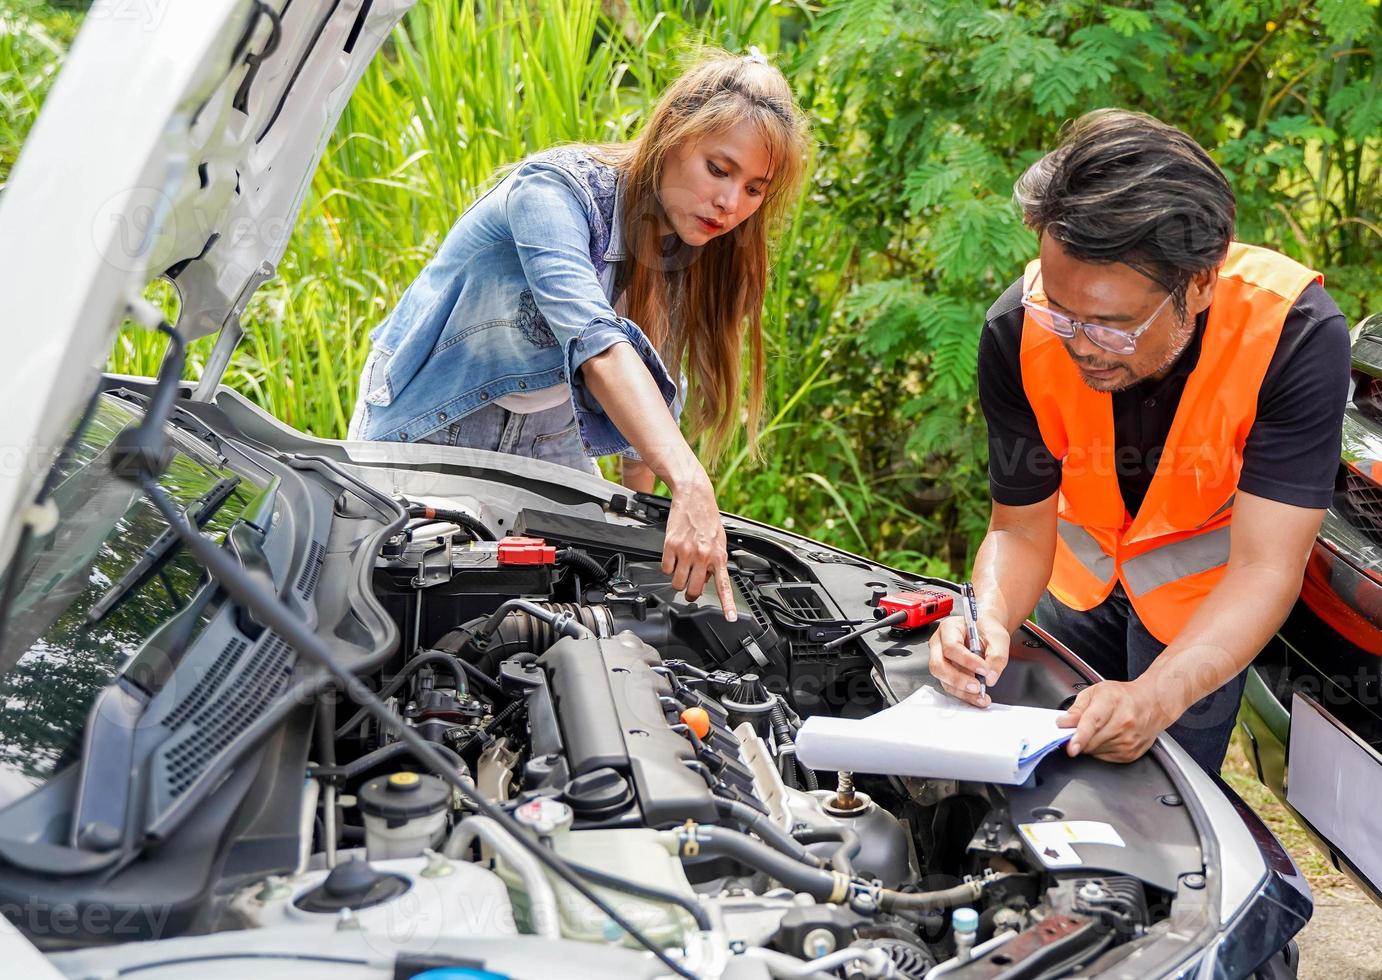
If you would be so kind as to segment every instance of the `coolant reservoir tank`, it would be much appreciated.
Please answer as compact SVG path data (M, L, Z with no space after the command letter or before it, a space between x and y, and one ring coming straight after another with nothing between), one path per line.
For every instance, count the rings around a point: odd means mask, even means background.
M424 849L438 844L445 829L445 812L451 798L451 788L437 777L409 772L398 772L391 775L371 780L359 791L359 807L364 819L367 853L371 861L418 857Z

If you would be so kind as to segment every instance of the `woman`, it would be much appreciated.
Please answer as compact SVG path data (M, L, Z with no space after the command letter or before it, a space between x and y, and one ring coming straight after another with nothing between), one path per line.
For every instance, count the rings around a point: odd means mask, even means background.
M768 267L767 234L799 189L806 147L805 126L784 77L757 53L742 57L718 54L688 70L663 94L641 134L625 144L559 147L527 159L465 212L389 318L374 331L349 437L373 440L428 442L522 454L598 473L591 456L624 454L624 483L647 492L659 476L673 493L662 562L674 585L695 600L713 575L727 618L735 618L723 527L710 478L678 427L684 395L690 425L711 460L721 452L739 423L743 347L750 349L746 418L751 440L756 432L762 403L763 365L760 319ZM679 386L667 369L684 365L690 381Z

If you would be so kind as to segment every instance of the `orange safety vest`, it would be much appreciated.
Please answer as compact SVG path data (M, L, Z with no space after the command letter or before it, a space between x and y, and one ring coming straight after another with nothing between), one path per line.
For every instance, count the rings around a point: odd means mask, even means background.
M1255 418L1259 391L1289 310L1310 281L1323 282L1321 275L1271 250L1234 242L1221 268L1204 329L1200 358L1188 379L1149 489L1135 520L1125 509L1115 467L1116 444L1111 394L1087 388L1059 338L1024 318L1021 353L1022 382L1046 447L1062 464L1056 553L1049 591L1065 605L1083 612L1100 604L1120 580L1145 628L1164 644L1173 641L1197 606L1222 577L1229 557L1230 525L1243 448ZM1030 287L1039 269L1035 261L1026 266L1025 283Z

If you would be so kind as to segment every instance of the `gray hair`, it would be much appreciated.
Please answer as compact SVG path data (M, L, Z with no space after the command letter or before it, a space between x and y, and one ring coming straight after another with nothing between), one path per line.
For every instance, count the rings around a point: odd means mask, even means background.
M1173 295L1176 308L1184 314L1185 291L1194 276L1222 265L1233 236L1236 202L1226 177L1206 152L1189 135L1146 114L1118 109L1103 109L1084 114L1066 127L1058 147L1033 164L1016 183L1014 191L1026 224L1039 234L1048 233L1072 256L1086 262L1128 264Z

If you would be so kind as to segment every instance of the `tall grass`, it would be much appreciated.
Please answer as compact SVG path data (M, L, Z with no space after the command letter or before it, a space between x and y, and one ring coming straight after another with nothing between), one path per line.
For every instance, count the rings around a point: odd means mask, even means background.
M75 30L78 18L74 15L51 10L36 0L3 0L0 4L0 189L17 157L20 146L38 112L45 94L56 74L67 44Z
M810 14L804 5L776 0L712 0L695 4L664 0L472 0L461 2L423 0L399 27L357 88L316 174L277 278L261 288L244 316L246 335L223 380L274 415L305 431L330 438L345 434L370 331L391 309L459 215L508 164L556 142L624 139L638 126L658 93L697 47L708 44L743 52L752 44L789 69ZM782 236L779 265L767 299L768 409L761 462L740 445L719 469L717 486L722 506L847 546L901 559L919 558L904 544L926 521L878 496L839 427L821 417L820 397L841 381L831 369L854 250L852 236L805 199ZM7 173L76 20L35 0L0 0L0 12L35 35L9 55L0 37L0 95L8 109L0 136L0 181ZM157 339L131 329L119 335L109 365L117 373L153 374L163 351ZM880 536L880 520L901 515L907 524L892 550ZM187 375L199 378L212 342L192 344Z

